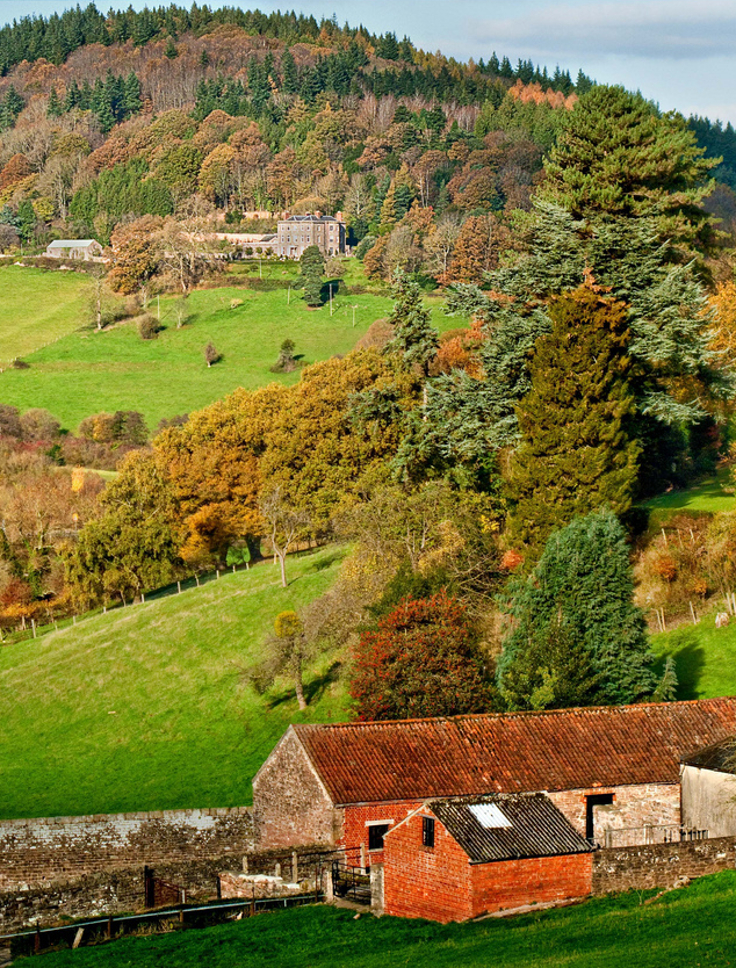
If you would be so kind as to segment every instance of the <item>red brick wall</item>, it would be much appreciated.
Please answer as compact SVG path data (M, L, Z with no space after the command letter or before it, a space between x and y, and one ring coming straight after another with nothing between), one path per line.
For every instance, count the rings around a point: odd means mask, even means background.
M417 815L399 827L387 838L384 853L384 912L393 916L425 918L443 923L467 919L473 915L471 892L471 869L467 855L450 836L438 820L435 825L435 848L431 849L422 847L422 815Z
M555 902L590 895L592 888L592 854L574 854L563 856L532 858L472 865L471 870L472 900L472 917L487 912L514 909L525 905Z
M362 805L345 807L344 812L345 817L343 833L339 843L349 850L348 863L357 864L360 853L360 847L364 844L366 865L384 863L384 851L368 851L368 824L372 821L381 821L390 822L392 826L398 823L420 805L420 801L407 801L399 803Z

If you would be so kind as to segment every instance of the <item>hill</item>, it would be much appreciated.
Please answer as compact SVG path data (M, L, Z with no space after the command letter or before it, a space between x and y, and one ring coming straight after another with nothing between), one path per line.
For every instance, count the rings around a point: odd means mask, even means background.
M185 592L95 617L42 638L0 648L0 708L4 709L0 751L0 818L242 804L249 802L251 778L290 721L332 721L346 716L346 697L330 666L336 659L325 657L307 675L308 710L301 715L287 686L259 697L247 675L262 655L263 641L279 611L297 607L322 593L334 579L341 552L325 549L289 560L290 587L281 589L277 571L269 561Z
M0 318L4 352L10 358L21 355L31 368L0 372L0 399L22 410L41 406L55 415L67 429L74 429L83 418L100 411L135 410L143 413L152 431L162 419L199 409L237 388L252 389L272 382L295 383L300 373L271 374L282 341L290 337L303 364L349 352L375 319L388 315L393 303L389 296L372 292L338 293L333 300L333 316L328 304L315 311L307 307L299 292L289 292L288 281L295 279L297 267L265 264L263 284L274 286L267 291L234 285L194 291L185 302L186 324L177 329L176 308L180 300L168 296L160 300L162 331L155 340L141 340L134 322L119 324L97 332L83 318L85 279L74 274L8 267L0 268L0 287L13 293ZM458 325L462 320L447 317L438 304L433 309L433 322L441 331ZM222 355L221 361L208 369L202 351L211 341ZM4 330L13 310L23 324ZM55 331L58 339L48 342Z
M481 922L443 926L422 921L364 917L356 921L353 912L316 906L264 915L222 927L117 942L94 948L44 955L47 968L122 968L133 963L139 968L152 968L162 964L184 968L205 963L212 968L260 968L267 961L274 968L312 968L348 964L355 968L395 968L410 964L426 968L485 968L490 962L497 968L564 968L614 968L635 963L639 968L693 968L697 965L733 966L736 927L731 916L736 896L736 873L730 871L707 877L644 906L641 902L655 892L635 892L591 900L578 906L503 920L489 919Z

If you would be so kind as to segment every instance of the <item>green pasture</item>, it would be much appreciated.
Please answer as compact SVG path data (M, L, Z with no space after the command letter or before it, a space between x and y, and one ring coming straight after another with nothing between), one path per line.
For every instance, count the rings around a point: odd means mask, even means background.
M715 616L712 612L703 616L697 624L685 623L674 630L651 636L652 649L660 659L670 655L675 659L678 679L678 699L694 699L736 695L736 622L732 619L730 624L720 629L715 628Z
M293 383L299 379L298 371L283 375L269 372L278 357L280 345L287 337L295 343L295 354L306 364L349 352L374 320L388 315L393 304L389 296L374 293L344 294L338 289L332 303L313 310L306 306L300 291L287 288L296 268L264 263L264 283L281 286L270 291L243 287L243 283L260 286L256 265L237 266L231 281L239 284L195 291L185 300L186 324L177 329L177 298L154 299L148 310L160 315L163 330L155 340L142 341L133 322L122 323L97 333L89 324L73 333L71 323L60 340L35 351L22 351L30 369L0 372L0 402L24 409L41 406L52 412L66 428L73 430L85 416L102 411L133 410L143 412L152 431L162 419L199 409L241 386L250 389L272 382ZM45 291L39 307L58 304L57 288L70 285L69 273L43 273ZM445 317L441 302L434 298L430 300L433 322L442 330L463 324L463 320ZM26 285L17 274L39 270L0 268L0 285L5 289ZM223 358L208 369L203 350L211 341ZM43 324L34 322L35 301L28 299L28 335ZM14 345L11 356L21 352Z
M73 332L83 325L88 314L91 295L91 282L85 274L68 271L50 271L4 264L0 269L0 368L5 368L12 359L22 358Z
M736 497L731 466L719 469L716 474L687 489L672 491L658 496L648 501L644 506L649 509L651 517L656 522L662 521L673 514L682 511L713 514L724 511L736 510Z
M346 718L346 697L334 655L316 662L305 677L310 708L301 714L287 682L279 683L265 696L257 694L247 674L262 657L265 639L278 612L298 607L322 593L333 582L342 552L325 549L288 560L289 588L281 588L279 569L270 561L191 589L86 619L75 626L0 649L0 818L100 813L184 807L241 805L250 802L252 777L291 721L332 721Z
M728 871L698 880L651 902L654 892L636 892L594 899L576 906L511 918L442 926L421 920L377 919L368 914L355 918L354 912L318 906L273 913L213 928L116 941L98 947L43 955L45 968L126 968L135 964L136 968L263 968L405 968L529 968L626 968L695 968L702 965L723 968L736 964L736 872Z

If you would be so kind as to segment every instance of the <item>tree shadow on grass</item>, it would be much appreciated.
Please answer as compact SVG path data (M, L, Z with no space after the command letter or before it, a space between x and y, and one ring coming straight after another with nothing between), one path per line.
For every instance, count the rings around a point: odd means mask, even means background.
M328 687L339 679L342 666L341 662L335 660L324 673L308 682L304 682L304 694L308 704L311 705L320 699ZM266 701L266 705L269 710L273 710L286 703L294 701L295 697L295 691L293 686L282 690L272 692Z
M701 692L699 687L705 664L705 651L698 639L696 630L681 630L667 655L671 655L676 664L676 672L678 681L677 694L677 700L687 700L701 698ZM663 669L666 656L662 656L656 667L656 671L661 675Z

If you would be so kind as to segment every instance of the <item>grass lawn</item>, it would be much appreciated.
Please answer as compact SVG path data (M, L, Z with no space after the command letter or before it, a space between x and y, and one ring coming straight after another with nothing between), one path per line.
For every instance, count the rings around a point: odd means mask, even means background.
M333 548L299 556L288 562L289 588L281 589L278 569L270 561L236 574L226 574L202 587L87 619L76 626L29 641L0 648L0 818L102 813L183 807L240 805L250 802L252 777L290 722L346 719L346 697L342 683L335 681L334 657L322 660L306 675L310 709L301 714L285 683L265 697L257 695L246 674L263 653L264 638L279 611L296 608L320 594L333 582L342 552Z
M186 302L187 324L177 330L174 298L160 298L160 313L164 329L155 340L141 341L133 324L121 324L99 333L89 328L72 333L70 324L63 339L24 355L31 365L29 370L7 370L0 374L0 402L21 408L43 407L51 411L67 429L74 430L83 418L97 412L127 409L142 411L152 431L161 419L199 409L239 387L256 388L272 381L295 383L300 374L277 375L270 373L284 338L293 339L298 354L306 364L350 351L375 319L389 315L393 301L383 293L339 294L333 299L333 315L328 304L316 310L309 309L298 291L282 288L266 291L227 286L193 292ZM45 293L37 302L47 307L58 304L57 292L72 282L66 273L44 274ZM263 264L264 281L281 285L295 278L295 266ZM442 330L463 325L463 319L445 317L440 300L430 299L433 322ZM210 341L222 355L222 360L208 369L202 352ZM237 266L232 281L246 275L257 278L257 265ZM14 274L5 288L23 285ZM15 273L38 273L31 269L15 269ZM0 283L11 269L0 269ZM232 300L243 301L231 309ZM159 311L155 301L150 308Z
M85 274L67 271L50 271L6 265L0 267L0 363L3 368L13 359L31 354L48 344L79 329L84 323L91 291L91 282Z
M713 613L703 617L697 625L685 624L672 631L653 635L651 639L653 650L658 657L672 655L676 662L679 699L693 699L732 695L736 695L736 622L720 629L715 628Z
M98 947L43 955L46 968L126 968L135 964L136 968L237 968L338 968L453 968L568 968L692 968L709 965L725 968L736 964L736 872L729 871L699 880L644 907L637 892L592 900L578 906L505 920L490 919L483 922L442 926L423 921L363 916L356 921L352 912L319 906L261 915L241 922L208 929L118 941Z
M673 513L684 510L695 512L712 513L736 510L736 495L733 490L732 466L720 468L716 474L691 488L660 495L648 501L644 506L649 509L655 521L664 520Z

